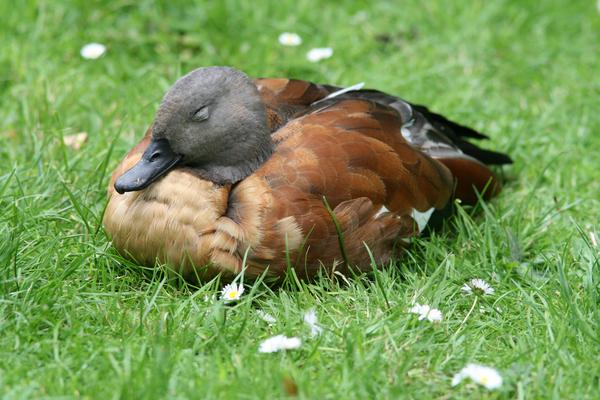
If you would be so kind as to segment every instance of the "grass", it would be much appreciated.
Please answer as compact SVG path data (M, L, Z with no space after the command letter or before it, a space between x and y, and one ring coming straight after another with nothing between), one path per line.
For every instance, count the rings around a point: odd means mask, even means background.
M149 1L40 1L0 2L0 264L0 398L282 398L296 382L299 398L597 398L600 388L599 248L590 238L599 236L600 204L600 138L598 37L600 16L593 1L516 1L343 2L277 1L169 2ZM181 74L199 65L233 65L255 76L291 76L347 86L360 81L423 104L491 135L491 147L509 152L516 163L504 171L508 183L497 201L460 211L446 230L418 242L405 257L373 278L296 284L292 280L279 290L252 284L240 302L230 307L208 300L220 287L213 283L196 290L175 285L118 257L100 227L108 176L120 158L146 130L164 90ZM451 388L451 377L470 361L498 368L505 384L496 392L466 384ZM305 338L303 348L285 353L258 354L260 340L279 333ZM414 300L440 308L445 319L438 325L418 321L406 311ZM463 296L459 287L474 276L488 280L496 290L494 295L481 298ZM311 341L301 315L314 307L326 332ZM81 59L80 46L93 41L108 45L106 56L93 62ZM315 65L304 59L309 47L333 46L334 56ZM281 31L297 31L305 41L299 48L283 48L276 41ZM61 137L86 131L90 138L79 152L63 146ZM272 328L256 316L257 308L271 313L278 320Z

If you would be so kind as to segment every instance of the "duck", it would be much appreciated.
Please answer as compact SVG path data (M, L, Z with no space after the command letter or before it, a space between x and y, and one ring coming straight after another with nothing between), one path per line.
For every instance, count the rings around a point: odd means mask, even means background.
M477 147L471 140L488 138L482 133L452 121L424 107L375 89L363 89L361 84L346 88L291 78L253 78L232 67L214 66L195 69L177 80L162 99L150 128L118 165L111 176L103 225L115 249L124 257L151 268L164 266L187 281L203 282L214 278L233 279L240 274L249 279L261 277L279 280L292 270L300 279L313 279L320 274L351 274L372 271L374 263L381 268L399 258L415 237L440 225L451 213L456 200L469 205L497 196L502 185L490 165L511 164L509 155Z

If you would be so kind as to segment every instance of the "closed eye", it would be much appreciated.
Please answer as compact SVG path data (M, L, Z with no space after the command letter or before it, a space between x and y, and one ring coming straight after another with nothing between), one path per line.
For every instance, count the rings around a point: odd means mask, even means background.
M195 111L191 119L194 121L198 122L203 121L209 118L209 115L208 106L204 106L199 108L199 109Z

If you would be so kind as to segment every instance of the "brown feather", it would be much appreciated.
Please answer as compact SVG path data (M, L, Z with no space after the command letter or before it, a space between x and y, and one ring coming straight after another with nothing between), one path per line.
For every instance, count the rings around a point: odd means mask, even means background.
M255 277L266 271L268 276L281 277L290 263L301 277L313 278L321 267L346 273L353 269L368 271L372 265L366 245L379 263L386 263L402 250L402 239L416 235L415 222L411 216L413 210L424 212L432 208L442 209L451 201L457 177L456 195L468 203L475 200L473 187L480 191L492 180L491 190L486 193L486 199L500 191L500 185L486 166L467 158L434 159L412 146L400 133L404 122L396 110L386 105L360 98L345 99L320 105L311 105L329 94L334 88L292 79L256 79L255 83L265 105L275 150L270 159L251 175L233 186L219 186L204 180L183 167L173 170L144 190L118 195L113 188L115 179L137 162L150 141L150 131L121 162L112 175L109 187L109 202L104 219L106 230L121 253L146 265L164 262L188 279L206 279L221 273L230 277L242 271L244 258L247 252L246 276ZM339 224L350 265L344 265L333 217ZM325 209L324 197L333 210L333 216Z
M477 193L479 193L483 199L488 200L500 193L501 189L501 185L495 175L488 167L476 160L469 157L457 157L453 158L443 158L437 159L442 163L450 170L457 180L457 184L455 192L455 196L460 199L466 204L475 204L478 200Z

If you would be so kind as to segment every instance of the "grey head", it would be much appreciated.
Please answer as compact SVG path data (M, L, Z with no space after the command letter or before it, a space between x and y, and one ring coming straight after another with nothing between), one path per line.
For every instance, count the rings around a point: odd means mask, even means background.
M152 129L152 140L139 162L116 181L115 188L119 193L143 189L170 170L178 166L187 166L203 178L218 184L234 183L248 176L267 160L272 153L273 147L268 126L265 107L255 85L243 72L227 67L208 67L197 69L180 78L166 93L156 114Z

